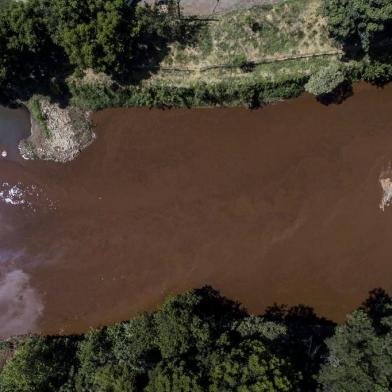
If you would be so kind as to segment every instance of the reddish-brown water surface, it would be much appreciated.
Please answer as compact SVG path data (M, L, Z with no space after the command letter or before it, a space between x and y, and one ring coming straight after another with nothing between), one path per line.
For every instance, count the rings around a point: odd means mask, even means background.
M75 161L69 164L4 160L0 162L0 180L10 188L17 184L28 203L17 205L0 203L0 239L2 278L0 284L1 334L22 332L27 329L45 332L72 332L128 318L139 311L154 308L169 294L209 283L225 295L240 301L252 312L259 312L274 302L292 304L305 303L324 316L340 320L366 297L368 290L379 286L392 291L392 207L382 212L379 207L382 195L379 178L392 161L392 85L382 90L360 84L353 96L341 105L322 106L309 96L254 111L243 109L201 109L185 110L112 109L96 113L94 118L98 140Z

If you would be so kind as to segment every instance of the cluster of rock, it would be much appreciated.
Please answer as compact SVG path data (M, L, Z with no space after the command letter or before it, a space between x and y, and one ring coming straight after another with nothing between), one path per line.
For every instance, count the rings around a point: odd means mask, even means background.
M392 182L391 178L385 177L384 178L380 178L380 184L382 188L383 192L383 194L382 199L380 203L380 208L383 212L391 203L392 201Z
M21 141L19 145L19 149L21 154L24 159L35 159L52 160L58 162L67 162L72 160L84 149L92 143L95 138L95 134L92 130L89 113L73 107L61 108L57 103L51 103L45 99L39 99L39 106L41 114L39 119L31 116L31 134L28 138Z

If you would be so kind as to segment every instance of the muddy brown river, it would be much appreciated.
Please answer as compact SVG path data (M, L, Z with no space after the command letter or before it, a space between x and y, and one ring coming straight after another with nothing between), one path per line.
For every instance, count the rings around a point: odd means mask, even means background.
M379 176L388 177L392 160L392 86L381 89L359 84L352 97L340 105L323 106L308 96L253 111L242 109L198 109L186 110L112 109L93 115L98 140L70 164L24 161L12 155L0 161L0 335L37 331L47 333L83 332L89 327L126 319L138 312L155 308L168 295L209 283L225 295L240 301L252 312L259 312L275 302L293 305L303 303L314 307L319 314L339 321L365 298L369 290L378 287L392 291L392 207L382 211L379 206L382 195ZM16 128L23 128L27 118Z

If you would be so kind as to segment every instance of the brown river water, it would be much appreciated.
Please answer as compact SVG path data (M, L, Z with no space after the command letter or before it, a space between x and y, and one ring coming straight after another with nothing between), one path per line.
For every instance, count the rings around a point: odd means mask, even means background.
M126 319L138 312L155 308L168 295L209 283L225 295L242 302L249 311L258 313L275 302L293 305L301 303L312 306L321 315L340 321L365 298L369 290L380 286L392 292L392 207L381 211L379 206L382 195L379 176L387 176L392 160L392 86L381 89L359 84L351 98L340 105L323 106L308 95L258 110L234 109L151 110L147 109L112 109L99 112L93 115L98 140L70 164L22 161L13 154L0 161L0 335L37 331L48 333L83 332L89 327ZM28 126L27 115L19 113L13 126L18 130ZM0 126L4 135L8 129L2 119ZM0 138L0 148L7 144Z

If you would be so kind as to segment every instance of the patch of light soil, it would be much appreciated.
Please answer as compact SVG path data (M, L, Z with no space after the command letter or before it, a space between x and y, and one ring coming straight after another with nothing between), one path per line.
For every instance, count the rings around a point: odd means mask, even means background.
M57 209L55 203L46 196L44 191L35 185L25 185L19 181L17 184L11 184L7 182L2 182L0 185L0 202L13 206L20 206L21 208L28 209L35 211L38 205L43 203L51 210Z
M391 205L392 201L392 177L386 177L385 174L381 176L379 181L383 191L383 195L379 206L382 211L384 211L387 207Z

